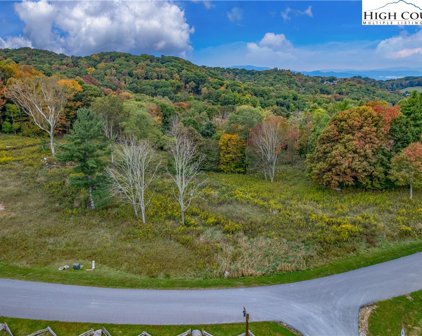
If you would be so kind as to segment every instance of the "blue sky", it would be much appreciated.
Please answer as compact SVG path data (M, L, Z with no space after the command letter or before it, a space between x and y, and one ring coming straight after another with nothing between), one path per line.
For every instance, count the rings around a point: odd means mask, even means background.
M84 2L58 1L28 1L21 2L0 1L0 47L15 47L28 46L76 55L85 55L101 51L123 51L137 54L141 53L175 55L184 57L198 64L217 66L248 65L287 68L295 70L357 70L397 68L422 69L422 31L420 27L378 26L361 26L361 1L183 1L88 1Z

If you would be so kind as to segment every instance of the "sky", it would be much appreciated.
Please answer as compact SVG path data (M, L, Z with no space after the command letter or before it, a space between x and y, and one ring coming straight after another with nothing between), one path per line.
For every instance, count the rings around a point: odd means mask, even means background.
M87 55L103 51L120 51L134 54L173 55L183 57L199 65L216 66L232 66L251 65L259 67L275 67L299 71L328 70L422 69L422 26L361 26L361 1L217 1L203 0L181 1L164 0L158 1L38 1L27 0L17 2L0 0L0 48L15 48L27 46L34 48L45 49L69 55Z

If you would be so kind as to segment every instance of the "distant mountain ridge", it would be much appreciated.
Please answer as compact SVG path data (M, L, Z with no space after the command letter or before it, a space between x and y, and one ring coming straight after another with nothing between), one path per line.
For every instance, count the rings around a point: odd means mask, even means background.
M251 65L235 65L233 66L228 67L231 68L236 69L253 70L258 71L271 70L271 68L269 67L263 67Z
M408 69L382 69L378 70L356 70L334 71L323 71L319 70L313 71L305 71L301 73L310 76L327 77L350 78L358 76L359 77L365 77L374 79L379 80L387 80L403 78L408 77L418 77L422 76L422 70Z
M293 72L301 73L308 76L317 77L330 77L345 78L362 77L374 79L379 80L387 80L403 78L408 77L418 77L422 76L422 70L410 69L381 69L377 70L324 70L302 71L295 71ZM245 65L236 65L228 67L230 69L239 69L257 71L265 71L270 70L273 68L261 66Z

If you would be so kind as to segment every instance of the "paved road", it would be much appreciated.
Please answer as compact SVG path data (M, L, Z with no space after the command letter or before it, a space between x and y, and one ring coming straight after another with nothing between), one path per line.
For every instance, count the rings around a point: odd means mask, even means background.
M194 324L239 322L243 320L241 312L243 305L247 307L253 321L282 321L294 327L305 335L316 336L347 336L358 335L358 318L359 306L422 289L422 252L407 257L345 273L318 279L290 284L250 288L214 290L146 290L112 289L63 285L0 279L0 315L25 318L68 321L133 324Z

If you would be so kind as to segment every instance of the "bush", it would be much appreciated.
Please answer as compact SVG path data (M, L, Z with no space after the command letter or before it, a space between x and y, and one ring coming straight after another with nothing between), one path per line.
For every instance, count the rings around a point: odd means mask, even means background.
M34 124L33 123L28 121L29 122L26 122L22 123L22 126L21 131L23 136L32 137L36 137L41 136L45 137L46 135L46 133L40 129Z
M14 132L14 129L12 124L8 121L4 121L1 126L1 129L3 133L9 134Z

